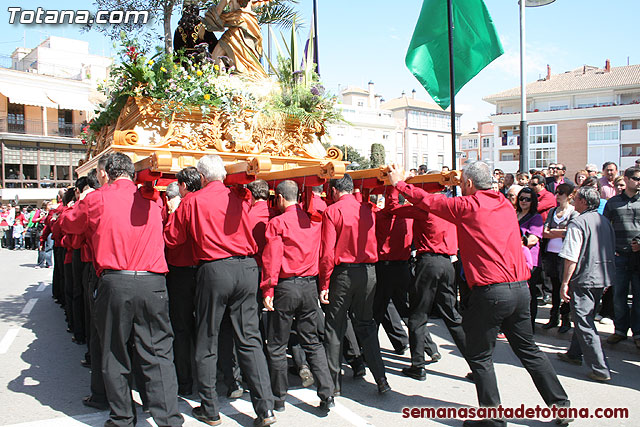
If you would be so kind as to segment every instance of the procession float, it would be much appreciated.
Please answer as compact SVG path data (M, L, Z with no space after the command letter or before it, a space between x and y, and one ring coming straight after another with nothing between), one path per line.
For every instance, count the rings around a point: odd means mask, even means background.
M95 116L84 129L82 138L87 147L86 157L77 170L82 176L95 167L100 158L114 152L123 152L134 162L138 184L161 189L175 179L175 174L185 167L194 166L203 155L215 154L221 157L227 170L226 185L242 185L259 178L267 181L272 188L285 178L296 181L302 190L310 193L311 186L324 185L329 179L340 178L348 171L349 163L340 149L328 145L327 124L342 120L333 97L324 90L315 71L312 43L308 43L303 53L299 54L295 22L291 29L291 40L280 49L275 65L267 58L269 74L262 64L262 32L254 10L270 1L222 0L201 16L198 6L186 5L175 33L173 54L159 52L154 55L123 34L119 62L113 66L109 77L100 88L105 100ZM350 171L355 187L366 193L381 193L388 183L386 167ZM459 172L415 176L407 181L433 192L458 184ZM214 32L223 32L218 40Z

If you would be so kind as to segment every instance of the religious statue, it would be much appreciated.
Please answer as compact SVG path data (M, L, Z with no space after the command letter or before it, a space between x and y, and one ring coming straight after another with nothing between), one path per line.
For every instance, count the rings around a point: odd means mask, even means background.
M197 60L201 57L210 57L218 42L217 38L213 32L206 29L202 19L199 15L200 10L197 4L192 4L185 2L183 9L182 15L174 34L174 52L184 48L186 56Z
M236 71L258 78L266 78L267 74L260 62L263 52L261 31L256 14L252 9L268 4L271 0L220 0L217 6L210 7L206 13L203 21L208 31L222 31L226 30L219 40L212 54L214 60L224 57L228 58L231 66L235 67ZM229 11L223 11L228 4Z

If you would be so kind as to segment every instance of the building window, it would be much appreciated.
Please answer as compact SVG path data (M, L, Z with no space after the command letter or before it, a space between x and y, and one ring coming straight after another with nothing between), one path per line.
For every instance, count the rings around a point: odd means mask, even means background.
M438 155L438 162L437 166L440 170L444 165L444 155Z
M588 123L588 139L589 143L593 143L600 144L608 142L613 142L617 143L619 139L619 127L618 123Z
M546 168L552 163L556 162L556 152L555 148L533 148L529 150L530 155L529 164L529 169L541 169Z
M632 144L628 145L622 145L621 148L621 157L640 157L640 144Z
M412 163L411 161L412 168L417 168L418 166L418 154L414 153L413 155L412 153Z
M58 110L58 133L60 136L73 137L73 127L72 110Z
M500 158L501 161L513 161L514 159L514 154L512 153L501 153Z
M553 124L554 125L537 125L528 127L528 136L530 145L549 144L555 144L557 140L557 125Z
M25 112L24 105L18 104L8 103L8 114L7 118L8 128L8 132L13 133L25 133Z
M422 164L427 165L428 165L428 155L424 154L422 157Z
M483 148L490 148L490 139L485 137L486 138L482 138L482 144Z

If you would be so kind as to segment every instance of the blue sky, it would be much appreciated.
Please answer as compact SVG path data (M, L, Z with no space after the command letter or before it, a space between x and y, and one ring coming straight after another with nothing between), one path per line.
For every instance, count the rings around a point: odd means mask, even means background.
M416 88L418 98L427 98L428 94L408 71L404 64L404 59L423 0L396 0L391 2L378 0L318 0L321 77L327 88L334 93L350 84L365 87L370 80L375 82L377 92L387 99L399 96L404 89L408 94ZM546 64L550 65L553 74L573 69L586 64L603 67L607 58L616 66L640 63L635 30L640 10L640 3L636 0L557 0L550 5L538 8L527 8L527 66L528 82L546 74ZM463 130L471 130L477 121L486 117L494 109L482 97L519 85L519 20L517 0L485 0L504 47L505 54L492 63L461 90L456 98L458 110L463 113L462 122ZM8 55L18 46L33 47L49 35L89 40L91 53L108 55L113 54L112 42L99 33L80 33L78 26L27 25L9 24L9 12L5 9L0 12L0 54ZM16 5L28 10L42 6L47 9L87 9L89 2L76 0L39 2L22 0L5 2L6 7ZM300 0L298 7L306 19L306 27L299 32L300 39L306 39L313 0Z

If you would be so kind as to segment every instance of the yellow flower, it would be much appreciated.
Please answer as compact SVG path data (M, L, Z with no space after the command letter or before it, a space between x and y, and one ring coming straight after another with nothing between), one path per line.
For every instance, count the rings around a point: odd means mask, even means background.
M177 69L178 68L176 64L174 64L174 69Z
M153 60L149 60L148 63L151 67L154 63L154 61Z
M219 65L215 64L214 67L214 68L217 72L220 68Z
M210 94L204 94L204 98L205 100L209 100L210 98Z
M203 74L204 73L200 70L199 70L195 73L199 76L202 76Z
M160 70L163 72L167 72L167 69L165 67L161 67Z

